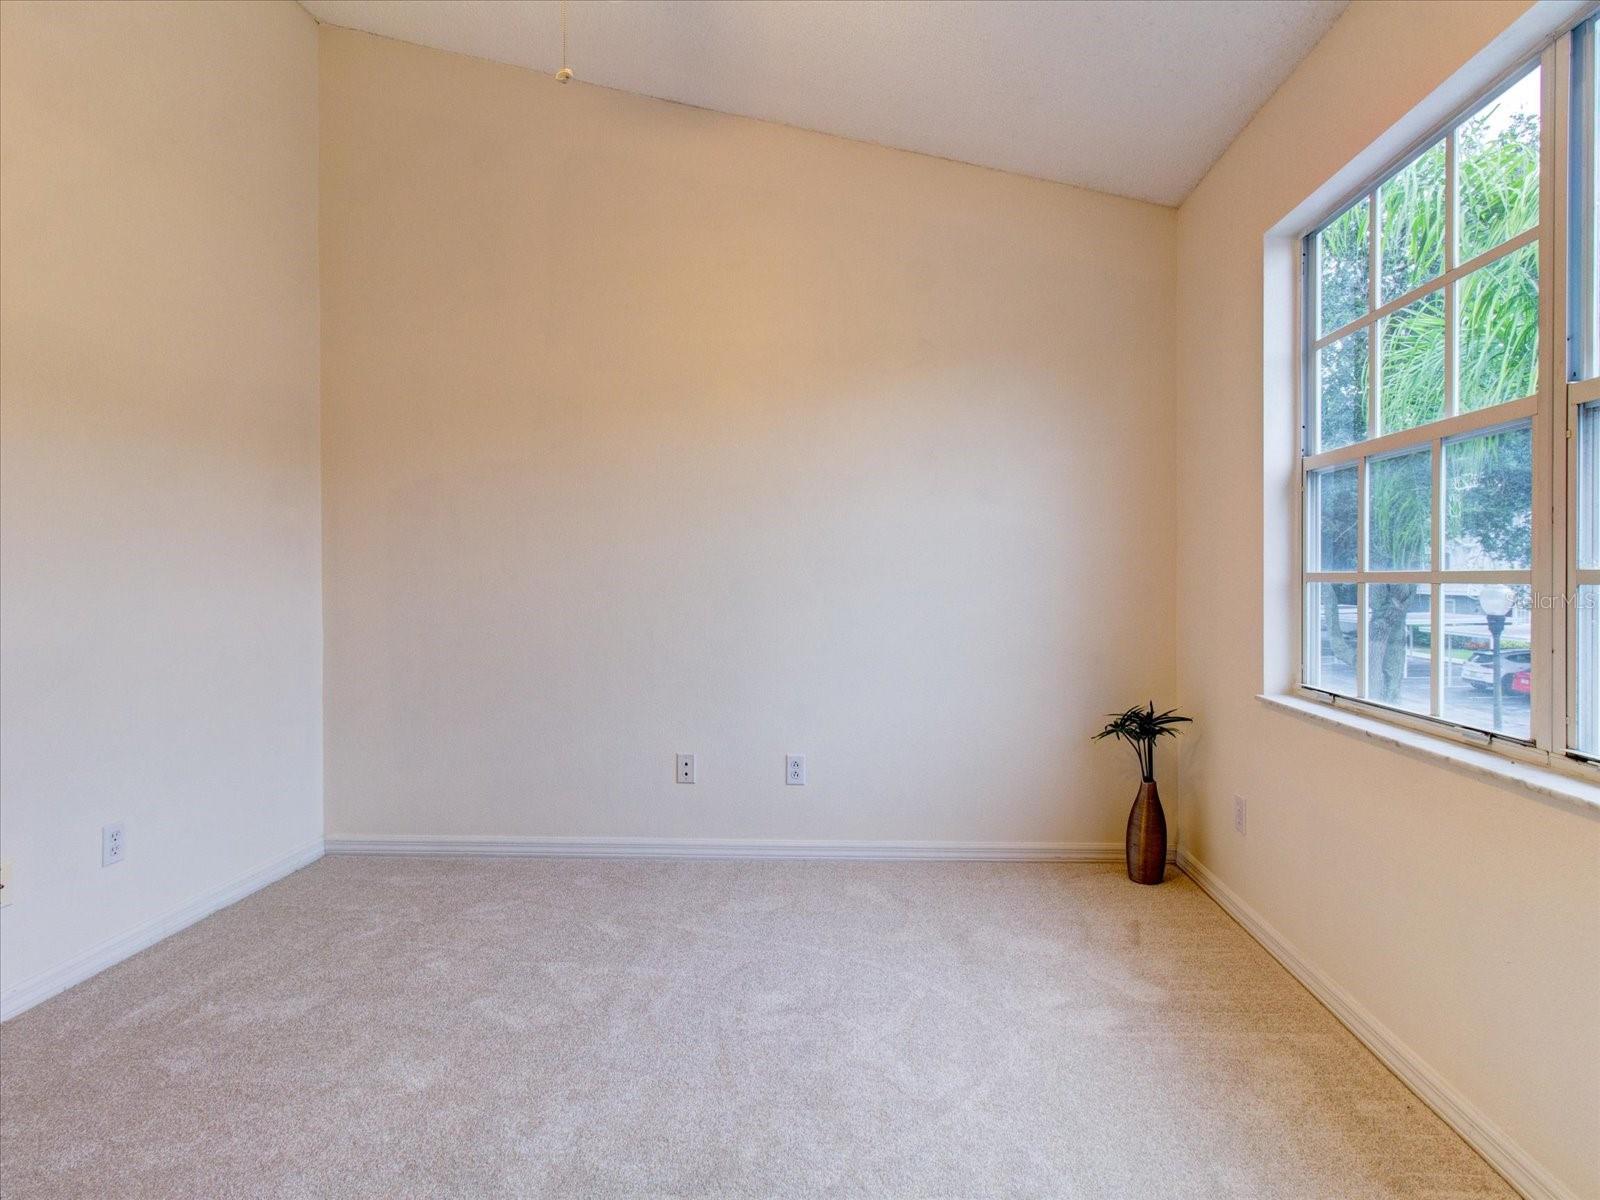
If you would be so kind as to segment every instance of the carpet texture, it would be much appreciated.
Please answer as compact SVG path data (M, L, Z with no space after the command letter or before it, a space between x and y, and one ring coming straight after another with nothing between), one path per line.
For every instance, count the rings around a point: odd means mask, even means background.
M8 1200L69 1197L1139 1197L1276 1200L1512 1197L1510 1189L1207 897L1180 874L1158 889L1129 884L1117 866L1040 864L451 860L327 858L0 1027L0 1193Z

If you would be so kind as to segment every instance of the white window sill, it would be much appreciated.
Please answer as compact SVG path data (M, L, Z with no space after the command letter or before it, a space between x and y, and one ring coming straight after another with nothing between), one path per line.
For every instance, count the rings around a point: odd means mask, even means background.
M1600 786L1552 768L1517 761L1503 755L1397 725L1328 703L1285 694L1261 694L1256 698L1270 707L1335 728L1349 735L1361 737L1411 755L1504 786L1526 792L1592 816L1600 816Z

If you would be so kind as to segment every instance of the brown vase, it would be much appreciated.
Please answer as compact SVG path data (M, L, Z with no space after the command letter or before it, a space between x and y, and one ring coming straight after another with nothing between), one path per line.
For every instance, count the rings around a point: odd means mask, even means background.
M1153 780L1142 782L1131 810L1126 833L1126 855L1128 878L1139 884L1153 885L1163 882L1167 853L1166 823L1156 784Z

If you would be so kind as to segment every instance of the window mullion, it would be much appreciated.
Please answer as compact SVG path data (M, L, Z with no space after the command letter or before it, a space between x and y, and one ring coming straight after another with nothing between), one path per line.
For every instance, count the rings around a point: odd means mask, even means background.
M1368 669L1368 584L1360 581L1356 588L1356 611L1355 615L1356 635L1356 696L1364 699L1369 695Z
M1352 333L1381 322L1385 317L1409 307L1443 289L1446 284L1464 279L1531 244L1539 238L1542 229L1537 224L1486 250L1466 263L1451 268L1408 291L1364 312L1349 322L1311 340L1313 348L1318 349L1342 340Z
M1420 448L1436 437L1447 440L1474 432L1488 431L1498 426L1509 425L1530 419L1537 411L1538 399L1536 395L1460 414L1456 417L1406 429L1378 438L1373 438L1307 456L1303 465L1315 470L1346 463L1362 457L1382 457L1411 448Z
M1559 753L1568 745L1567 633L1564 607L1553 599L1566 593L1567 426L1564 381L1570 366L1571 347L1567 337L1567 229L1568 135L1571 40L1570 33L1546 49L1542 62L1541 127L1540 355L1538 405L1533 422L1533 593L1531 624L1535 685L1530 696L1530 728L1536 745ZM1540 515L1547 518L1543 532L1537 528Z
M1458 413L1457 362L1457 305L1458 285L1451 275L1457 264L1456 232L1458 225L1459 200L1456 184L1457 135L1453 128L1445 137L1444 272L1447 280L1444 290L1445 329L1444 334L1444 417L1449 418ZM1434 701L1437 705L1439 692L1436 685ZM1436 565L1442 566L1442 559Z
M1374 321L1369 328L1368 340L1367 439L1381 436L1381 405L1379 379L1380 360L1379 347L1383 327L1381 321ZM1375 187L1367 196L1369 227L1368 247L1369 259L1369 313L1375 312L1379 307L1380 287L1380 221L1378 205L1378 192ZM1363 616L1358 622L1358 626L1365 625Z
M1367 633L1367 584L1363 580L1369 568L1369 550L1368 546L1370 523L1368 508L1368 459L1357 459L1357 565L1358 580L1355 590L1355 632L1356 636L1355 691L1357 697L1365 697L1368 693Z
M1459 224L1459 198L1456 184L1457 170L1457 132L1453 128L1445 135L1445 163L1444 270L1446 275L1455 268L1458 260L1457 231Z
M1431 530L1430 569L1436 579L1445 566L1443 541L1444 509L1444 447L1442 438L1435 438L1432 443L1431 468ZM1443 661L1442 630L1443 589L1431 582L1426 589L1429 596L1430 612L1430 713L1435 716L1443 716ZM1447 364L1449 358L1447 337Z

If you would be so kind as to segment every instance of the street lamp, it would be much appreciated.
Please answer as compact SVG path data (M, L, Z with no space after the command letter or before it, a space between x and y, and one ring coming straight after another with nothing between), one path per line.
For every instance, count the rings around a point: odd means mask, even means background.
M1478 597L1480 606L1486 618L1491 637L1493 664L1493 724L1496 731L1500 730L1503 724L1501 640L1507 617L1514 603L1514 594L1511 588L1501 584L1491 584L1482 588Z

